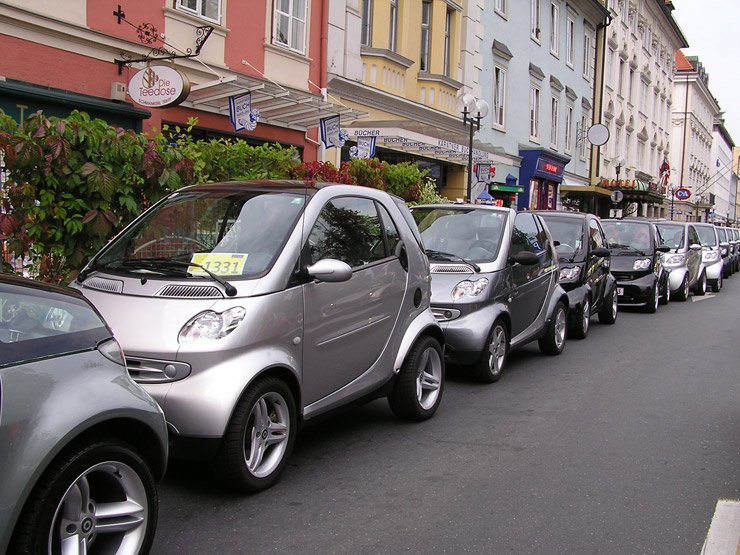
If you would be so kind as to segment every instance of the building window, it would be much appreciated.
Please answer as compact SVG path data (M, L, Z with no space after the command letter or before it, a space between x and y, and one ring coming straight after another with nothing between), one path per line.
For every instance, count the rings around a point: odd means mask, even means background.
M572 68L574 64L575 21L570 15L567 19L566 32L566 63Z
M557 149L558 147L559 118L559 99L553 96L551 100L551 121L550 144L552 148Z
M573 118L574 110L572 105L568 105L566 109L565 126L565 136L564 149L566 153L570 153L572 149L572 134Z
M591 77L591 62L592 58L591 54L591 36L588 34L584 34L583 59L583 72L582 70L583 77L590 81Z
M640 92L639 107L642 112L646 113L647 111L648 84L644 81L640 79Z
M307 4L306 0L276 0L275 5L273 42L300 53L305 53L305 36L307 12Z
M614 156L615 158L622 155L622 148L621 144L623 127L619 125L617 125L615 136L614 151Z
M645 156L646 144L644 141L638 141L637 154L637 166L639 170L644 170L644 160Z
M589 128L590 113L588 111L584 111L581 121L581 129L585 130ZM587 144L591 144L587 140L583 139L580 144L580 156L583 161L586 157L587 148Z
M365 46L370 46L372 39L372 16L373 0L362 0L361 23L361 44Z
M624 98L625 74L625 69L626 65L624 60L620 58L619 66L618 85L618 94Z
M632 133L628 132L627 132L625 136L625 158L628 162L631 160L632 156Z
M495 11L505 16L507 13L507 0L495 0Z
M177 8L214 22L220 25L221 21L221 0L177 0Z
M531 89L530 100L530 139L538 142L539 140L540 102L540 89L532 85Z
M506 70L499 66L495 66L494 71L494 83L493 112L492 119L494 126L505 128L506 89Z
M397 43L398 21L398 0L390 0L390 16L389 20L390 28L389 30L390 32L389 49L394 52L397 51Z
M610 46L606 59L605 76L604 80L604 84L611 88L612 86L613 65L614 63L615 52Z
M530 20L530 28L531 38L538 42L540 41L541 26L540 11L540 0L530 0L531 7Z
M633 103L634 85L634 78L635 74L634 70L630 67L629 74L629 78L627 95L628 101L629 103Z
M453 14L451 10L448 9L446 13L445 22L444 49L444 76L451 77L451 43L452 21Z
M432 6L431 1L424 0L422 4L421 35L420 71L429 72L430 41L431 17Z
M559 9L556 4L552 3L551 6L551 18L550 50L553 55L558 56L559 52Z

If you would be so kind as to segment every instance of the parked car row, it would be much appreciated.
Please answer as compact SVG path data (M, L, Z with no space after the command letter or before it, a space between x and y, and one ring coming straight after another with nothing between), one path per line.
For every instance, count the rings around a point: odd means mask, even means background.
M66 551L70 545L83 552L146 553L155 533L157 505L155 480L163 475L168 456L210 462L216 478L235 491L256 492L274 485L287 465L299 428L318 416L359 401L385 396L394 414L415 422L433 417L443 398L446 362L466 364L481 382L499 380L511 350L536 340L544 355L560 355L568 337L586 338L593 314L604 324L615 324L619 305L640 305L655 313L659 302L705 292L707 282L721 288L723 261L733 255L712 225L601 219L589 214L546 211L520 212L501 207L453 204L407 207L402 200L368 187L297 182L231 182L188 187L167 196L131 223L87 264L69 290L0 277L0 440L5 448L0 450L0 493L0 551Z

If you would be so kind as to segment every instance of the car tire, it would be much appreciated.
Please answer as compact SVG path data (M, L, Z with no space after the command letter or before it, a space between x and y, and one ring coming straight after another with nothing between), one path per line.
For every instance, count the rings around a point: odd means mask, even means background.
M721 271L717 279L713 281L712 287L715 293L719 293L721 290L723 286L723 281L722 274Z
M668 278L666 278L664 286L664 292L660 297L660 304L665 305L669 304L671 298L671 294L670 285Z
M556 305L553 311L552 317L547 327L545 336L538 340L538 344L541 352L547 355L557 355L563 352L566 340L567 316L565 306L560 300Z
M649 298L644 308L645 312L653 314L653 313L657 312L660 297L659 288L659 282L656 280Z
M156 483L148 464L132 446L115 439L105 440L101 439L76 445L65 450L51 463L32 491L19 518L8 553L60 553L62 542L75 544L80 552L96 553L96 547L103 545L121 547L116 553L135 554L146 553L150 550L156 529L158 505Z
M707 282L706 273L703 271L693 291L694 295L699 296L705 296L707 289Z
M676 300L682 302L688 301L689 293L689 276L690 275L686 274L676 294Z
M480 381L484 383L492 383L498 381L502 374L507 359L509 347L508 334L507 327L503 320L497 319L494 323L487 339L486 348L481 354L479 359L473 366L472 371L475 377Z
M213 471L219 481L229 488L248 493L258 492L271 487L279 478L286 466L294 445L297 428L297 420L295 400L290 388L281 379L274 377L269 377L257 381L248 388L236 406L223 438L222 446L213 463Z
M445 365L442 347L436 339L430 336L423 336L416 343L406 357L391 392L388 396L389 405L393 413L399 418L418 421L425 420L433 416L440 404L444 387L445 371Z
M568 330L572 336L577 339L585 339L588 333L590 321L590 312L591 306L588 297L585 297L581 310L577 313L576 318L572 320Z
M616 287L614 287L612 293L609 303L604 303L598 314L599 322L603 324L613 324L616 322L618 311L618 296Z

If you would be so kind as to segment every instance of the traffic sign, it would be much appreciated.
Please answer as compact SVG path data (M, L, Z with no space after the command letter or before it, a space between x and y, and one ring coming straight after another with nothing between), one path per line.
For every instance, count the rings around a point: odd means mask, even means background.
M612 202L617 203L621 202L624 198L624 194L619 190L614 190L610 195Z
M691 191L688 189L683 187L678 189L674 192L674 195L677 199L682 200L686 200L690 198L691 196Z

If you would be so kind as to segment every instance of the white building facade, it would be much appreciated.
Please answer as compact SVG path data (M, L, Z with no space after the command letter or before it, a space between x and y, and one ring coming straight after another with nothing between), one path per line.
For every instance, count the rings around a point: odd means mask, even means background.
M708 191L711 196L709 200L712 205L710 212L710 221L720 225L728 225L734 221L735 212L736 180L733 184L733 154L734 142L725 126L723 118L719 115L715 119L713 126L711 154L711 160L714 161L711 174L707 182Z

